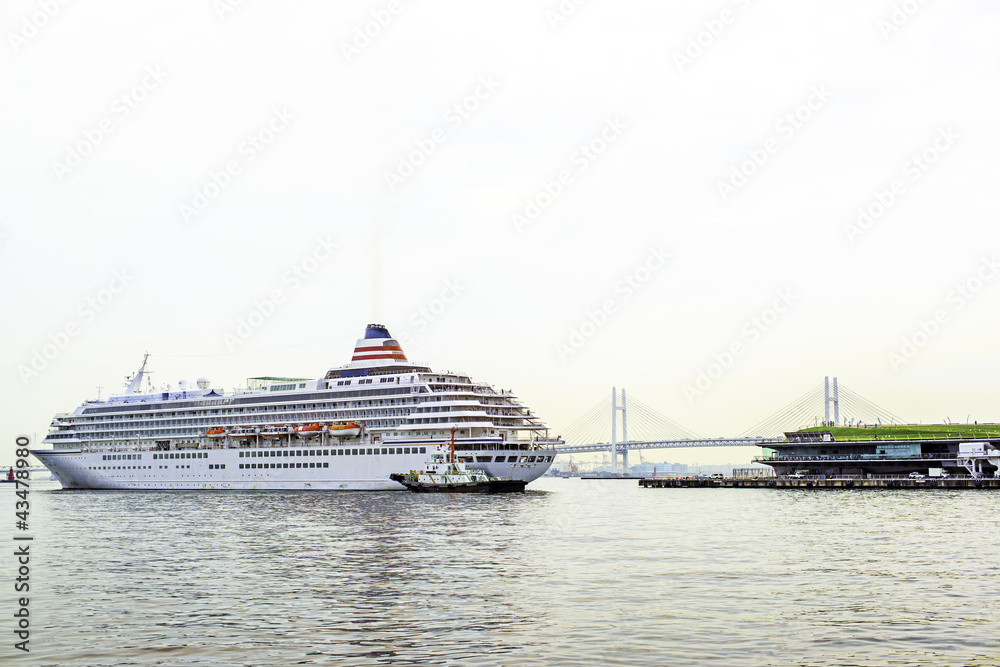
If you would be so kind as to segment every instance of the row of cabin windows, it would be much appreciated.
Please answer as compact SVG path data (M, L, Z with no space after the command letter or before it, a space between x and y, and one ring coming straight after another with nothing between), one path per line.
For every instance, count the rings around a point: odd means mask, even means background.
M546 462L551 462L554 457L550 456L520 456L508 456L510 457L500 456L495 457L487 456L475 456L475 462L480 463L488 463L492 462L501 463L507 462L512 463L519 462L523 463ZM472 462L472 457L460 457L464 462Z
M331 450L327 449L305 450L261 450L239 451L239 457L299 456L358 455L366 455L381 454L386 455L426 453L426 447L399 447L395 448ZM521 462L551 462L553 457L516 456L504 457L476 456L476 462L517 462L520 457ZM176 453L153 453L153 459L202 458L208 458L208 452L180 452ZM104 455L101 460L141 460L142 454L121 454L119 455ZM210 469L216 469L209 465Z
M329 449L303 450L251 450L239 452L239 457L261 457L316 456L345 455L368 455L381 454L385 455L426 453L426 447L397 447L395 448L369 449L339 449L335 450Z
M211 414L218 414L245 409L236 406L249 406L263 403L270 404L277 398L273 396L260 396L258 397L233 397L221 399L193 400L181 401L182 405L176 407L174 412L167 413L164 411L174 406L160 405L152 405L148 407L137 406L135 401L130 401L128 405L116 405L105 407L95 407L87 408L83 411L83 415L96 415L102 413L119 413L103 417L107 419L131 418L135 412L159 415L176 416L178 407L186 411L201 408L209 408L209 410L197 410ZM344 398L365 397L379 397L385 395L397 395L415 393L420 393L420 387L406 387L392 388L380 387L377 391L361 390L340 392L333 398L326 392L300 394L294 397L296 401L320 400L329 403L342 402Z
M372 454L374 450L353 450L301 450L292 452L276 450L272 451L266 450L254 452L240 452L240 456L265 456L313 455L313 451L318 455L339 455L346 452L346 455ZM537 456L512 456L508 457L502 456L493 457L487 456L477 456L474 460L478 463L502 463L506 462L513 463L519 461L523 463L544 462L552 462L553 456ZM277 468L329 468L329 462L315 463L309 463L259 464L239 464L240 469ZM426 453L424 448L411 448L395 448L383 449L381 453ZM92 467L89 469L151 469L151 466L103 466L101 467ZM209 464L209 469L225 469L225 464ZM472 459L463 459L470 462Z
M255 463L239 464L239 469L290 468L329 468L329 462L299 462L297 463Z
M333 411L342 412L349 408L375 407L419 402L417 398L373 398L368 400L342 401L331 403L294 404L274 405L225 410L195 411L188 413L162 413L142 414L128 413L120 415L93 418L82 423L75 424L77 430L92 430L96 428L119 430L131 428L157 426L174 427L181 425L209 425L226 419L244 421L250 415L265 413L283 413L287 417L290 412L326 410L328 418L336 418ZM340 417L369 416L373 413L357 411L339 415ZM432 400L447 400L448 397L436 397ZM303 418L312 418L318 416L302 414ZM119 422L116 424L103 424L104 421ZM377 415L385 415L385 411L379 411Z

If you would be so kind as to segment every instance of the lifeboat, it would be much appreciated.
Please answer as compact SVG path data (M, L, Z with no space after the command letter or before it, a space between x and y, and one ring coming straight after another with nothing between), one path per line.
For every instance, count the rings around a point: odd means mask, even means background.
M206 431L206 436L216 438L220 437L224 437L226 432L224 428L220 427L214 427L216 428L211 428Z
M265 438L276 438L285 437L290 432L289 428L283 425L270 425L264 427L261 431L261 436Z
M240 427L229 432L229 437L232 439L247 439L255 437L257 433L254 429L247 427Z
M312 424L296 426L293 432L300 437L305 438L309 438L318 436L325 430L325 426L319 423L314 423Z
M361 428L357 423L351 422L346 424L336 424L329 426L328 431L330 436L338 438L348 438L360 436Z

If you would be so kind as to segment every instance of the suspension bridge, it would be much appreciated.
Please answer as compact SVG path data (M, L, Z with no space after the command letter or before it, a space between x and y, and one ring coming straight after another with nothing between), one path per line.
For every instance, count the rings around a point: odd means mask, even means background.
M808 426L827 425L836 426L870 424L898 424L906 422L894 414L842 385L834 377L831 391L830 377L779 410L735 437L705 438L690 430L634 397L626 395L626 390L613 387L610 397L605 397L565 430L563 438L566 444L556 447L560 454L585 453L611 453L611 471L617 474L619 453L625 471L629 466L629 452L650 449L710 447L756 446L767 442L784 440L784 433ZM622 434L619 439L619 422ZM610 439L607 429L610 424Z

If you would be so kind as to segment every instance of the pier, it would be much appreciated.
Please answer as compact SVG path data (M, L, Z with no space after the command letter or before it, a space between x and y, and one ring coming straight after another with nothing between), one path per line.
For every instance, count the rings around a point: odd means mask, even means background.
M945 478L910 478L906 477L854 478L789 478L761 477L754 479L742 479L728 478L718 479L696 478L644 478L639 480L639 486L645 488L770 488L793 489L929 489L940 490L963 489L1000 489L1000 478L975 478L971 477Z

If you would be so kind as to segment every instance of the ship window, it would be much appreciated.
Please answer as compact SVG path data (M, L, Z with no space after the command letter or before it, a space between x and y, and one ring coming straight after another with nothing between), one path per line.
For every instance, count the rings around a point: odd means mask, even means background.
M419 453L426 453L426 448L424 447L420 447Z
M325 468L329 468L329 462L323 462L322 467Z
M242 464L239 464L239 469L244 469L244 464L240 463Z
M301 456L303 455L303 451L301 450L296 450L295 453L296 456Z
M280 465L283 468L287 468L289 467L289 463L284 463Z
M533 456L527 458L527 462L535 462L535 457Z
M286 457L290 455L290 454L289 450L283 450L281 453L281 455Z
M498 456L495 458L495 462L500 463L502 463L506 461L506 457L502 456Z
M315 450L309 450L308 453L309 456L311 456L315 455Z
M351 451L351 455L357 455L359 454L359 450L357 449L352 449Z
M482 463L488 463L492 461L492 457L488 456L478 456L477 458L476 456L476 461Z
M300 468L302 467L302 463L300 462L298 463L296 463L295 466L296 468Z
M240 458L244 457L244 452L242 451L240 451L238 455L239 455Z
M308 462L308 467L311 468L315 468L315 462L310 462L309 464Z
M322 450L322 454L325 455L329 455L329 450L324 450L326 449Z

